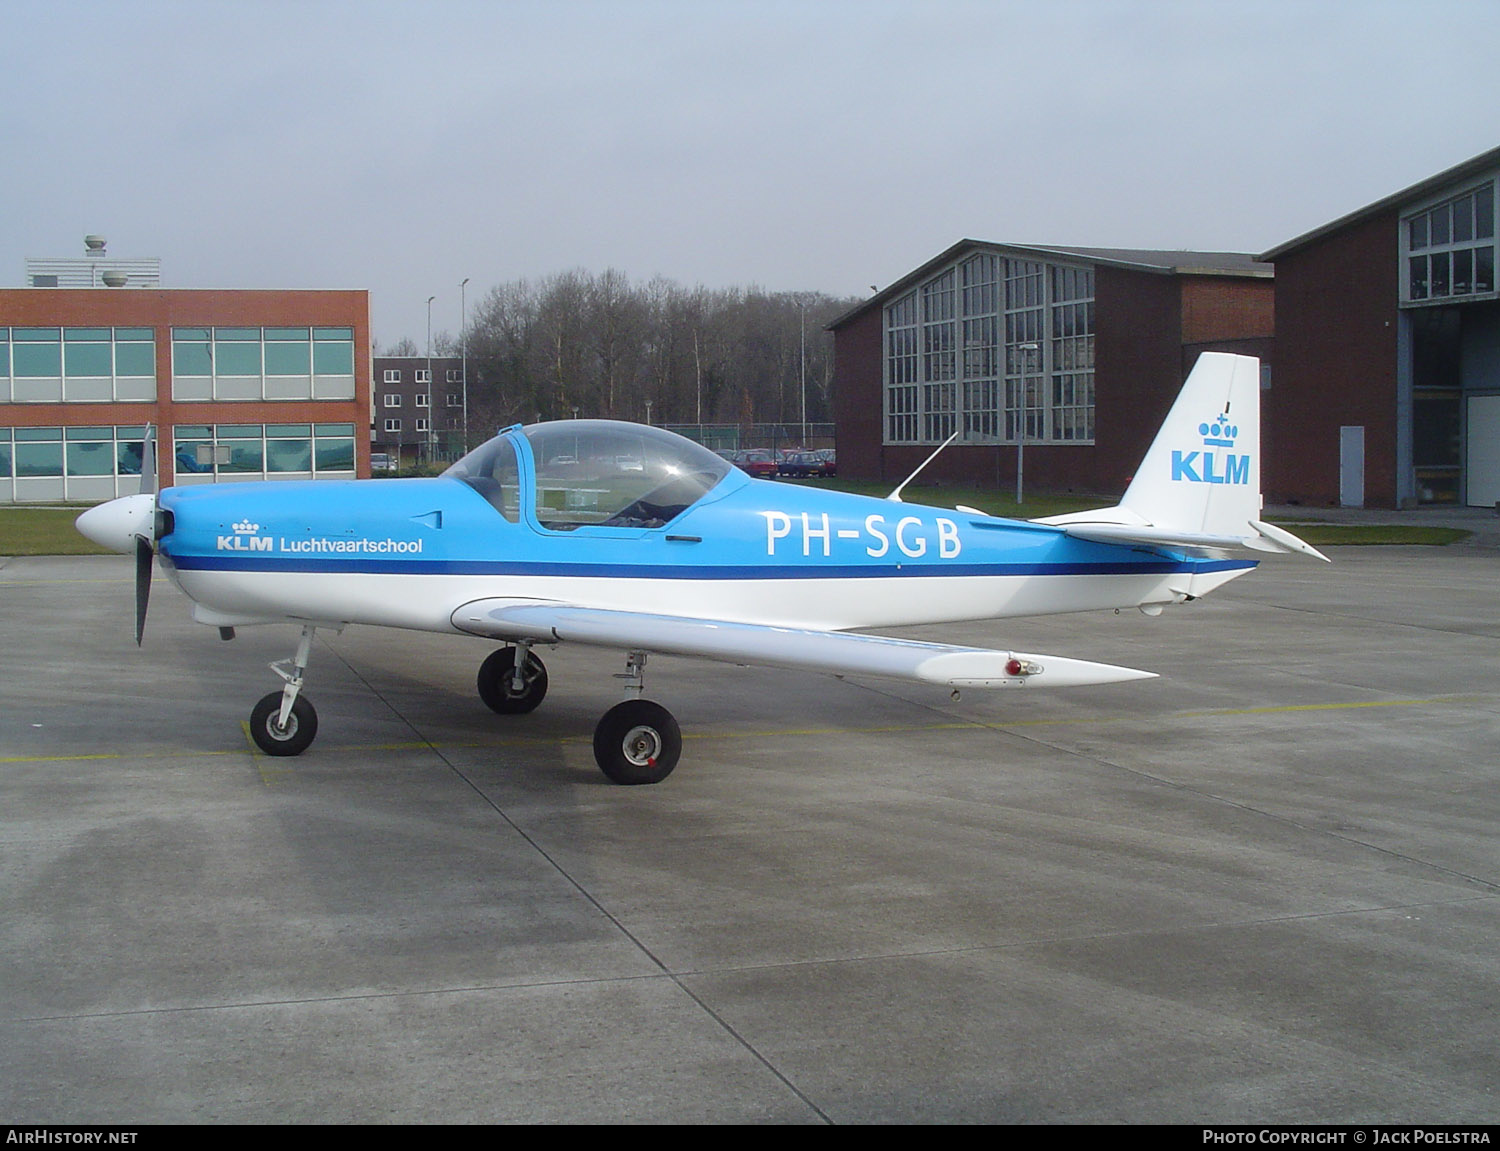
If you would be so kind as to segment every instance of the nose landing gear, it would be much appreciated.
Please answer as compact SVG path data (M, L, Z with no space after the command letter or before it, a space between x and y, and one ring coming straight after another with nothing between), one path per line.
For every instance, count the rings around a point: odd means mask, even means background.
M250 720L250 732L253 740L268 756L299 756L315 739L318 724L316 712L311 702L300 694L316 628L312 625L304 625L296 655L290 660L277 661L270 666L285 683L283 690L266 695L253 708Z

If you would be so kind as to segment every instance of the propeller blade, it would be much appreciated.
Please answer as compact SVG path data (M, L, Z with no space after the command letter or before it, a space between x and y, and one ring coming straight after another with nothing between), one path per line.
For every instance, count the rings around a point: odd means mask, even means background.
M150 541L139 535L136 539L135 589L136 611L136 625L135 636L138 647L142 642L150 591L154 550Z
M143 494L155 494L158 489L158 475L155 428L148 425L143 442L139 492Z

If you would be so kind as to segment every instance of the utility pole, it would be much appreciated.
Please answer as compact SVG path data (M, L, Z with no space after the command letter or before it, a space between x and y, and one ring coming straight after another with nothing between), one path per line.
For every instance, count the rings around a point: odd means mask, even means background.
M471 278L466 278L460 283L461 299L461 307L462 401L463 451L466 455L470 448L469 436L468 388L467 371L467 334L466 311L466 286Z
M436 296L429 296L427 303L427 342L426 351L427 373L427 418L428 426L426 439L427 461L431 464L433 457L432 373L432 322L431 318L432 306Z

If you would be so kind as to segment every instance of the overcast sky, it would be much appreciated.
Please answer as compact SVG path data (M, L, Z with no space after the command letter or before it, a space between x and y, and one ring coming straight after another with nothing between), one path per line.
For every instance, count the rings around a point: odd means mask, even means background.
M867 294L964 237L1025 243L1261 251L1500 144L1500 4L1492 0L1023 0L544 0L286 0L4 0L0 49L0 285L22 284L24 256L80 255L85 232L106 234L111 256L161 256L165 287L370 288L375 338L425 340L428 295L435 329L459 330L461 279L471 306L495 283L578 268L707 285Z

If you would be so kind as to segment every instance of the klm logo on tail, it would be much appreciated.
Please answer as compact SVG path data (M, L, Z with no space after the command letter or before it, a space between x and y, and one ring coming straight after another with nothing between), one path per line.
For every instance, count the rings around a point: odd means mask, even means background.
M1171 481L1176 482L1245 485L1250 483L1250 455L1215 449L1233 449L1239 431L1238 426L1230 423L1227 411L1210 422L1201 423L1198 428L1204 447L1199 450L1189 451L1173 450L1171 454Z

